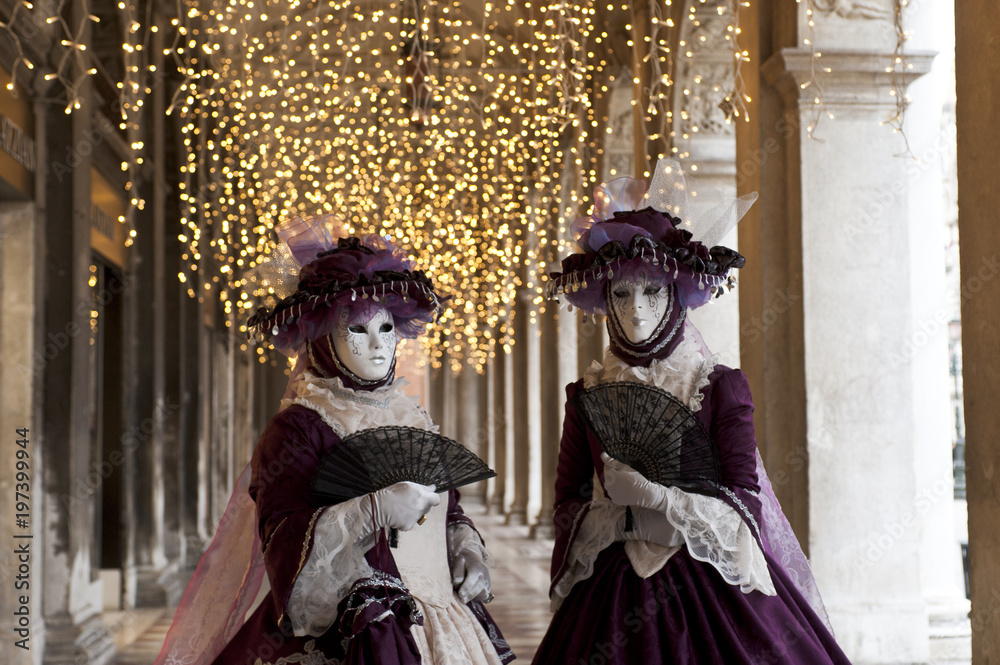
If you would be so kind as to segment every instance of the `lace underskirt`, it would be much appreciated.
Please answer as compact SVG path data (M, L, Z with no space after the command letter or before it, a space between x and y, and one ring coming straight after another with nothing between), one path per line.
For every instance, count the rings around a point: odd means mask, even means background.
M448 497L443 493L441 504L430 509L427 514L425 523L398 533L398 544L393 553L393 558L399 571L401 579L413 597L424 604L439 607L447 606L454 596L449 565L446 531Z
M419 598L415 598L417 605L424 617L424 626L413 625L411 629L422 661L425 665L500 665L501 661L489 636L470 609L458 599L457 595L453 594L451 602L444 607L421 602Z

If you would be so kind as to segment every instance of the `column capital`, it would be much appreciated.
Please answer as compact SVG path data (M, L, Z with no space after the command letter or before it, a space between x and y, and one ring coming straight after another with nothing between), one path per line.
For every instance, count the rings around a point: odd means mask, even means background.
M904 54L903 71L893 72L896 56L890 52L871 50L845 50L823 49L820 57L814 59L813 53L807 48L785 48L776 52L761 65L760 72L763 80L777 89L787 107L811 106L817 95L816 85L822 86L824 104L829 109L844 108L881 111L896 104L890 93L897 77L905 87L928 72L937 53L933 51L917 51Z

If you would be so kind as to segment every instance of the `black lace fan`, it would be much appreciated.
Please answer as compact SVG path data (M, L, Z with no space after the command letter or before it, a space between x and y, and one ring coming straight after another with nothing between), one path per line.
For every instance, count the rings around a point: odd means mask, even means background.
M605 453L637 470L645 477L666 486L674 486L686 491L715 495L720 482L718 455L713 442L695 415L678 398L657 387L633 382L611 382L586 389L574 398L574 405L584 416L589 427L596 435Z
M434 486L441 492L496 476L495 472L473 453L455 441L429 431L410 427L391 426L363 430L344 438L340 445L323 456L312 483L312 492L317 499L328 506L373 492L398 482L407 481Z

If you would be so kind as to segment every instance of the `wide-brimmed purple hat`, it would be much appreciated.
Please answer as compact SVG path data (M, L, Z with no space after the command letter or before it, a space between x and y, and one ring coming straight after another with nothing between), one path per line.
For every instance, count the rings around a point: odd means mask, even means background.
M745 258L734 250L720 245L710 246L728 232L756 199L755 194L715 206L695 220L687 219L687 199L690 188L678 163L673 160L659 160L649 193L644 182L630 178L621 178L596 187L593 214L576 220L572 226L573 236L582 251L570 255L561 262L562 271L550 273L547 290L550 297L564 296L569 303L588 313L605 313L605 284L621 278L635 280L642 276L662 284L675 283L682 306L689 308L699 307L735 284L731 271L744 266Z
M295 263L299 264L297 289L270 308L261 306L247 322L248 334L268 339L275 348L288 355L297 354L308 339L317 339L331 333L337 326L334 316L338 305L349 306L353 319L365 319L378 308L386 308L393 315L397 336L413 338L423 332L427 324L434 321L445 300L434 291L433 284L423 271L413 269L404 253L380 236L344 237L334 241L324 218L296 218L278 227L277 231Z

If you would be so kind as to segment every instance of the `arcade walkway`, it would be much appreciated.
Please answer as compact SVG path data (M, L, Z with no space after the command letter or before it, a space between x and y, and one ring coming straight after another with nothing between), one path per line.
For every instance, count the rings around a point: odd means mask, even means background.
M529 663L549 621L548 600L547 596L549 559L553 542L535 540L528 537L529 526L504 526L500 516L487 516L473 509L469 509L499 566L493 573L495 600L489 608L518 657L518 663ZM142 609L133 611L105 614L105 621L115 638L118 653L112 665L151 665L158 654L172 618L172 611L158 609Z

